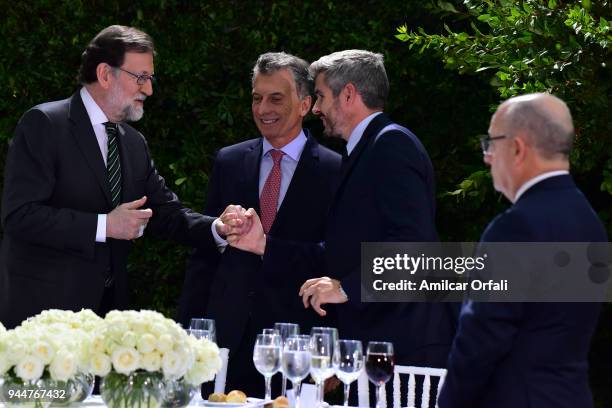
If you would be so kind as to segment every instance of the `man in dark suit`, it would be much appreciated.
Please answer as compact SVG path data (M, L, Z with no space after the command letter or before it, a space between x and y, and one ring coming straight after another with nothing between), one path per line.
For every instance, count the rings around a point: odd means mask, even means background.
M315 77L315 93L317 97L313 112L321 117L327 134L340 137L347 141L347 158L343 161L338 189L332 201L326 224L325 242L320 245L302 245L279 238L272 233L264 235L258 224L258 217L252 210L245 213L253 219L253 227L244 235L230 234L230 243L262 255L265 263L292 265L313 271L318 277L305 282L300 291L305 308L312 306L321 317L327 314L320 305L332 303L333 310L337 311L340 336L364 341L383 340L394 342L397 363L444 367L454 332L456 316L452 305L429 303L361 303L360 266L362 242L436 241L433 168L425 148L413 133L395 124L382 113L388 94L389 86L381 55L359 50L348 50L324 56L310 66L311 76ZM230 224L235 214L228 213L226 218Z
M458 331L449 357L448 374L438 402L441 408L481 408L530 407L536 408L592 407L593 403L588 384L588 369L587 356L592 335L596 327L601 303L488 303L467 301L461 311ZM483 140L484 161L490 165L495 188L512 202L513 206L493 220L482 235L481 242L604 242L608 239L603 225L569 174L569 155L574 133L571 115L564 102L550 94L531 94L510 99L502 104L492 118L488 137Z
M308 76L308 64L300 58L284 53L267 53L260 56L253 69L252 113L254 121L262 136L220 150L216 158L207 198L206 214L218 217L229 204L236 203L261 211L266 232L287 240L316 243L323 239L325 216L332 197L332 182L340 166L340 156L320 145L310 133L302 128L302 120L310 109L312 83ZM253 366L252 355L256 334L278 322L296 322L306 334L312 326L320 325L320 320L303 308L296 294L303 281L315 275L298 272L292 268L271 266L259 256L227 246L227 242L217 237L219 250L195 252L188 268L180 304L179 319L186 326L190 318L206 316L215 319L217 327L217 340L219 345L231 349L226 389L238 388L250 395L263 395L263 380Z
M3 239L0 280L0 320L11 328L26 318L48 308L73 309L89 308L103 315L109 309L127 307L127 259L132 240L140 236L148 222L148 231L194 246L214 246L211 231L213 219L184 208L154 167L145 138L125 121L138 121L142 117L144 100L153 93L153 42L147 34L131 27L111 26L98 33L83 53L80 74L81 89L68 99L38 105L24 114L17 127L7 156L2 206Z

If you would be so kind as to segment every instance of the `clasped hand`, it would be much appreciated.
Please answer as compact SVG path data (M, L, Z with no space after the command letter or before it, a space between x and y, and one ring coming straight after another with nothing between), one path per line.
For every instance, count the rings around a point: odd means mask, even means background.
M265 248L265 234L260 220L255 210L250 207L247 211L239 205L229 205L215 222L215 226L218 234L224 236L230 245L239 249L261 255L263 255Z

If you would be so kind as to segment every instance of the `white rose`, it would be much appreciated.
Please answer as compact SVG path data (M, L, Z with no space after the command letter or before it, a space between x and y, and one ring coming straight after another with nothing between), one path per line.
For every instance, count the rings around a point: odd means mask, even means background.
M52 360L55 354L55 352L52 346L49 342L42 340L35 342L32 346L32 355L40 359L45 365L49 364Z
M111 358L115 371L127 375L134 371L138 369L140 364L140 355L135 349L131 348L122 347L118 347L112 354Z
M76 373L77 369L77 364L75 356L71 353L66 351L61 351L56 354L49 368L50 373L52 378L59 381L66 381L73 377Z
M137 338L136 334L132 331L128 331L124 333L123 334L121 338L121 345L125 347L132 348L136 346L137 342Z
M173 347L173 341L172 337L168 334L162 334L159 338L157 342L157 349L163 353L170 351Z
M110 372L111 368L111 360L107 355L99 353L94 355L91 360L91 373L97 376L104 377Z
M170 378L178 378L180 373L183 366L183 362L181 360L181 356L177 353L173 351L168 351L163 355L162 362L162 366L165 377Z
M156 338L151 334L147 333L145 334L144 334L138 339L137 346L138 351L142 353L152 353L155 348L157 343Z
M161 355L157 352L152 352L144 354L142 357L141 364L142 368L150 372L155 372L160 370L162 360Z
M9 360L9 357L6 353L0 352L0 376L4 375L12 366L12 365Z
M26 356L16 365L15 370L18 377L25 381L31 380L35 380L39 379L42 375L44 369L44 365L40 359L34 356Z

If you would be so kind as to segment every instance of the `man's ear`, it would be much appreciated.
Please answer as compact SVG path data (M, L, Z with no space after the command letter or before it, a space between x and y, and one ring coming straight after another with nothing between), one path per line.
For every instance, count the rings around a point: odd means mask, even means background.
M110 77L113 76L112 67L106 63L100 63L96 68L96 74L98 82L102 88L107 89L109 88L112 80Z
M341 101L343 103L348 105L352 105L354 103L357 96L357 92L356 88L353 83L348 82L344 87L340 95Z
M302 117L306 116L310 110L312 105L312 97L309 95L300 100L300 113Z
M513 145L514 159L516 163L523 163L527 158L529 154L529 146L525 140L525 136L519 134L512 138Z

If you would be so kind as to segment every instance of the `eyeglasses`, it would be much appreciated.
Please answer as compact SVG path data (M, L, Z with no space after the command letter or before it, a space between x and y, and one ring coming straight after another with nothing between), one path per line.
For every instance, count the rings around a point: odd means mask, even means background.
M488 135L487 136L483 136L480 138L480 142L483 154L489 154L489 150L492 141L503 139L507 137L507 135L492 136Z
M113 67L113 68L124 72L136 78L136 83L139 85L143 85L148 81L146 80L150 80L152 85L156 83L157 78L155 75L137 74L124 69L119 67Z

